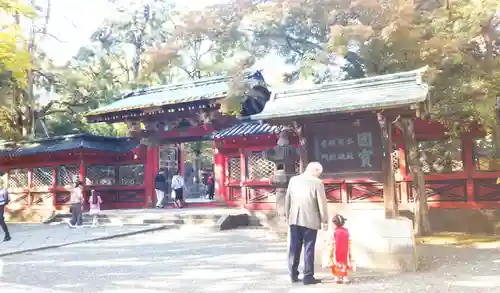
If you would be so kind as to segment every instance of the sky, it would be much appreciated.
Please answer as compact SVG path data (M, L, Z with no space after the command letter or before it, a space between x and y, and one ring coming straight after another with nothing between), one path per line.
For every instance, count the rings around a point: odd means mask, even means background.
M75 55L80 47L86 45L89 41L89 37L107 17L111 17L115 11L113 7L108 0L52 0L52 5L51 18L48 31L55 37L47 37L43 44L43 48L48 55L57 64L65 64L71 57ZM278 56L270 56L259 61L255 66L262 69L267 81L271 77L281 76L281 74L286 68ZM223 0L171 0L188 8L198 8L222 1Z

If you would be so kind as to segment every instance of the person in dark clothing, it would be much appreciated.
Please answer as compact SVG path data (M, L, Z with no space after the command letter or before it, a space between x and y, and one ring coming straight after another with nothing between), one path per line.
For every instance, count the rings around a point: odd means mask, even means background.
M215 191L215 181L213 177L213 174L210 174L207 179L208 190L209 200L213 200L214 199Z
M166 180L165 176L165 172L163 168L161 168L155 178L155 189L157 200L156 207L159 208L163 208L164 206L163 202L164 202L165 193L167 188Z
M9 196L8 192L6 188L0 187L0 225L5 234L3 242L9 241L12 239L11 238L7 225L6 225L4 216L5 208L9 202Z

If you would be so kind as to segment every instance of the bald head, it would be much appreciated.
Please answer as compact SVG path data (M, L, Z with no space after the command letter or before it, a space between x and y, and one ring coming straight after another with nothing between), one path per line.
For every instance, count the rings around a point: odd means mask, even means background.
M322 173L323 172L323 168L321 164L318 162L310 162L307 166L305 172L315 177L319 177Z

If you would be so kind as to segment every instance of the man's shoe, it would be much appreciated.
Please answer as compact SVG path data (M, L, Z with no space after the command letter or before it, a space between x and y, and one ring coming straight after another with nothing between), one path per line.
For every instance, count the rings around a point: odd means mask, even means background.
M292 283L296 283L300 282L300 279L297 277L291 277L291 281Z
M11 240L12 239L10 235L5 235L4 240L2 241L6 242Z
M320 280L313 278L307 278L309 279L304 279L303 282L304 285L312 285L321 283L321 280Z

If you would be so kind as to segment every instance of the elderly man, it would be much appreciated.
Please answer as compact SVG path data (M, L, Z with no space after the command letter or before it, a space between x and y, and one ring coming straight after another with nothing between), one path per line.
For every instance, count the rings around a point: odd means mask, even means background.
M290 227L289 266L289 271L292 283L299 282L298 275L299 275L298 268L301 254L302 246L304 246L304 258L303 285L309 285L321 282L314 278L314 265L315 245L318 231L323 224L323 229L328 228L327 202L323 183L319 177L323 170L321 164L317 162L311 162L307 167L305 172L300 175L292 177L289 183L286 195L285 204L285 216L287 223Z

